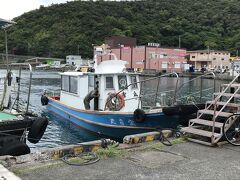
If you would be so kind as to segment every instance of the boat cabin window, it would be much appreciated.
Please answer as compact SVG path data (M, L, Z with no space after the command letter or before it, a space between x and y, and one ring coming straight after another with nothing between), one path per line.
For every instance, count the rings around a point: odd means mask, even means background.
M61 90L69 92L69 76L61 76L61 81L62 79L61 84Z
M106 89L114 89L113 81L113 77L111 76L107 76L109 77L105 77L105 81Z
M88 82L89 86L90 87L94 87L94 81L95 83L94 76L89 76Z
M78 90L77 86L78 88L78 81L77 77L73 76L68 77L70 78L70 92L75 94L79 93L76 91Z
M131 84L132 89L137 89L138 87L137 80L136 76L130 76L131 82L132 86ZM133 83L134 83L134 84L133 85Z
M77 91L78 81L77 77L73 76L63 76L65 75L61 76L61 90L72 93L77 94Z
M127 85L127 79L125 75L119 75L118 77L118 81L119 89L124 89Z

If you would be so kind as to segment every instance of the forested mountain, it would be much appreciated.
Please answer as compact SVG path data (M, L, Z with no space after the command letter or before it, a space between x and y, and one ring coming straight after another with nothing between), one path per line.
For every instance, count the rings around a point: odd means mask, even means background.
M58 57L64 57L69 54L77 54L79 46L80 54L84 57L92 57L92 44L102 44L105 37L115 35L121 35L125 36L136 37L139 45L143 45L149 42L154 42L159 43L163 46L177 47L179 35L181 38L181 46L189 50L204 49L208 46L212 49L229 50L235 51L240 48L240 0L152 0L129 2L105 2L100 0L95 2L91 1L75 1L48 7L41 6L39 9L26 13L21 16L13 19L18 23L9 29L9 50L13 51L17 54ZM3 32L0 33L0 52L4 52L4 39Z

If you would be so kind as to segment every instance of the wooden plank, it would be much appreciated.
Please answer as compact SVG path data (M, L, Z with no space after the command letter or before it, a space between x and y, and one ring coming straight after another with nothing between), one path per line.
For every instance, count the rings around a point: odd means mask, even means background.
M240 107L240 104L233 103L229 103L225 106L231 107L235 107L236 108ZM219 101L218 100L216 104L218 105L222 105L223 106L227 103L225 102ZM209 104L213 104L214 106L214 101L208 101L205 103Z
M213 121L206 120L202 119L191 119L190 122L199 124L209 126L213 126ZM217 122L215 122L215 127L220 128L224 127L223 126L223 123Z
M190 127L185 127L180 130L183 132L193 134L202 136L209 137L209 138L212 137L212 132L203 130L197 129ZM220 137L221 135L222 134L216 133L214 133L214 137Z
M228 87L240 87L240 84L232 84ZM225 86L225 87L229 85L230 84L221 84L221 86Z
M214 110L208 110L204 109L202 110L198 110L199 113L205 114L214 115ZM224 117L228 117L234 113L222 112L220 112L218 116ZM216 111L216 113L217 115L219 111Z
M222 97L223 96L230 97L234 94L230 93L223 93ZM232 97L240 98L240 94L236 94ZM219 91L218 93L214 93L215 96L217 96L221 94Z

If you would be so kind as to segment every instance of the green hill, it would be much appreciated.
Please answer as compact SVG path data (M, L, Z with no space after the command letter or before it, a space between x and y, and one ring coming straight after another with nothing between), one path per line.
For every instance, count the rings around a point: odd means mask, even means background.
M9 50L22 55L36 55L41 56L64 57L69 54L77 54L79 46L80 54L84 57L92 57L92 44L102 44L106 36L117 35L136 37L139 45L143 45L149 42L157 42L164 46L178 47L178 37L181 36L181 46L189 50L204 49L208 46L212 49L230 50L235 51L240 48L240 0L148 0L146 1L124 2L109 2L99 1L95 2L91 1L87 2L75 1L48 7L41 7L37 10L26 13L21 16L14 19L17 23L9 31ZM3 32L0 33L0 52L4 52L4 41Z

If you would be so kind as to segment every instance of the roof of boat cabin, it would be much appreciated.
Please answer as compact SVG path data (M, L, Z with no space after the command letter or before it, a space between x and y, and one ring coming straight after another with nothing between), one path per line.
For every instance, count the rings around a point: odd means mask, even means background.
M127 75L125 74L132 75L139 75L139 73L131 72L126 71L126 69L125 64L128 62L121 60L111 60L107 61L104 61L102 62L96 67L95 72L78 72L76 71L72 72L68 72L60 73L60 75L76 76L87 75L111 75L115 74L117 75L122 74Z
M71 71L71 72L69 71L67 72L58 73L61 75L71 76L75 76L90 75L140 75L140 73L130 72L113 73L103 73L87 72L83 72Z

